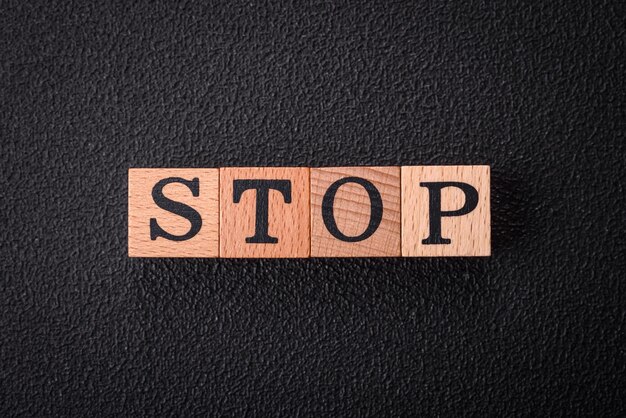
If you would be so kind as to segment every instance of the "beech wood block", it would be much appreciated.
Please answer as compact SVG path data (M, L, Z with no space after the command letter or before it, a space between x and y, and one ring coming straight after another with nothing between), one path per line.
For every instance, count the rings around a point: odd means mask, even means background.
M311 168L311 257L399 257L401 253L400 220L401 216L400 205L400 167L338 167L334 168Z
M128 192L128 251L130 257L217 257L219 253L219 169L138 169L129 169Z
M402 255L410 257L465 256L489 256L491 252L490 195L490 166L402 166L401 171L402 193Z
M310 197L309 168L261 167L253 168L220 168L220 256L228 258L305 258L310 256L310 228L309 217Z

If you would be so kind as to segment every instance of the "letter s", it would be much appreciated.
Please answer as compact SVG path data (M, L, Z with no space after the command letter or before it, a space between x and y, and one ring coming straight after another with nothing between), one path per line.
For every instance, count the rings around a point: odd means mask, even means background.
M163 189L166 185L173 183L181 183L190 189L194 197L199 197L199 179L195 178L191 181L178 177L170 177L159 181L152 189L152 196L155 203L161 208L182 217L186 219L191 223L191 227L188 232L182 235L177 235L171 234L163 230L158 224L155 218L150 218L150 236L151 240L155 240L159 237L174 241L183 241L191 239L200 231L202 224L202 219L199 213L191 207L185 204L174 201L164 196Z

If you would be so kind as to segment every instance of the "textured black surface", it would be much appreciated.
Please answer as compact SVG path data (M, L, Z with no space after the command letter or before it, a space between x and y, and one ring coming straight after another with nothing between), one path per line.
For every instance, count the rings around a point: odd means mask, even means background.
M121 1L96 7L85 2L0 1L0 167L1 172L0 415L69 415L112 414L327 415L617 415L624 412L625 339L624 264L625 19L623 2L476 2L452 5L402 2L352 4L224 2L212 6ZM147 260L127 258L127 168L132 167L200 167L246 165L386 165L451 163L492 165L493 257L486 259Z

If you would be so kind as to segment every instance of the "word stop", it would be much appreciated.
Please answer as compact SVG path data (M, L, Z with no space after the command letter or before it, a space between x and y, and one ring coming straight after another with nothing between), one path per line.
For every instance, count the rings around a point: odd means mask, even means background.
M129 169L128 237L130 257L203 257L258 258L357 257L401 257L489 256L491 248L490 211L490 166L403 166L399 167L356 167L310 168L274 167L186 169Z

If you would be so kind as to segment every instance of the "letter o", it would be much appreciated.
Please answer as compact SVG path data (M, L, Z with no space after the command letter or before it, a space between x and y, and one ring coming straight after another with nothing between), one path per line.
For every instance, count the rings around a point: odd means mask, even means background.
M362 241L370 237L378 228L382 220L383 210L383 205L380 193L376 187L369 181L363 178L357 177L345 177L333 183L328 189L323 197L322 206L322 215L325 226L332 236L340 240L346 242L357 242ZM337 191L343 185L348 183L356 183L363 187L369 195L371 207L370 221L364 232L357 236L347 236L338 229L334 215L334 202Z

